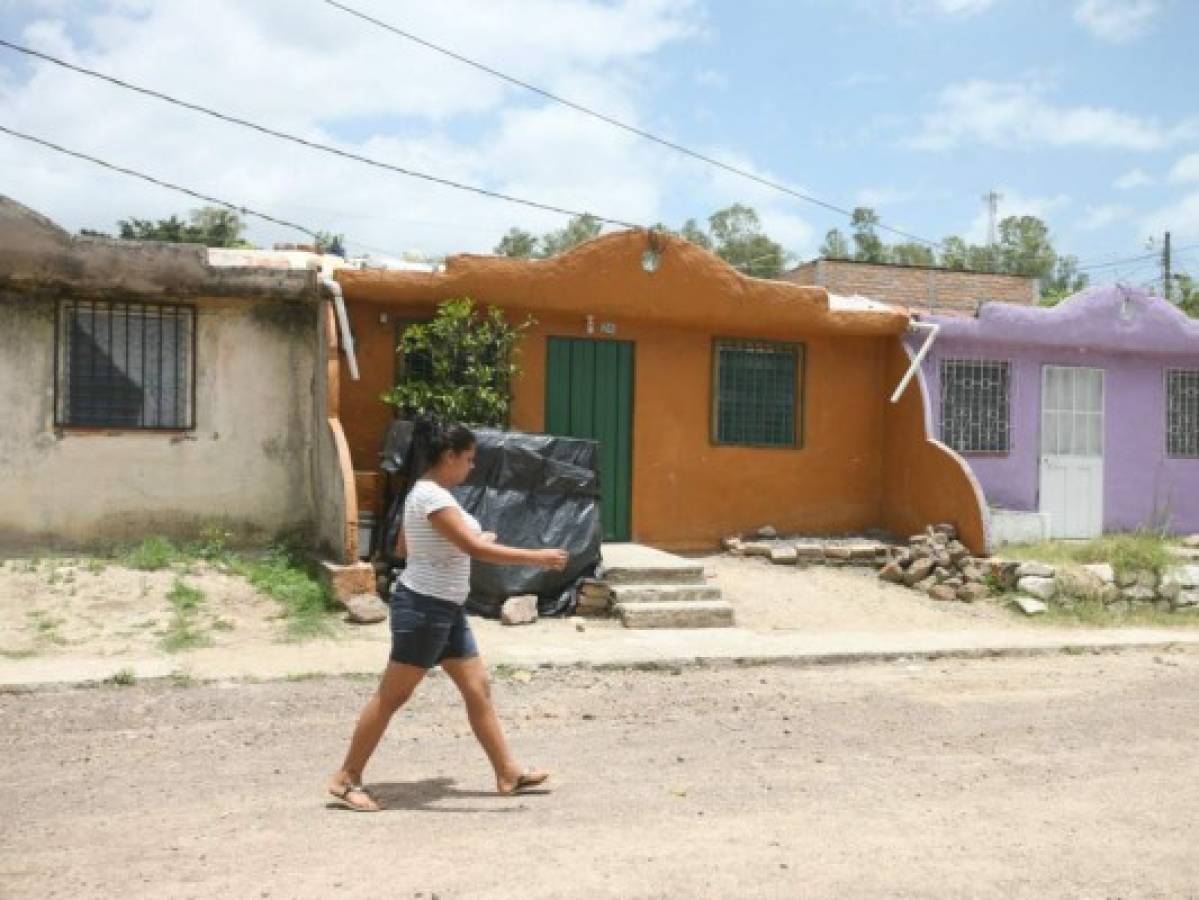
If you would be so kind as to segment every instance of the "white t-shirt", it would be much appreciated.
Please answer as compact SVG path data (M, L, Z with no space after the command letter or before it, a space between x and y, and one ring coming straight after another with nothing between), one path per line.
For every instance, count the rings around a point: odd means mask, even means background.
M400 578L401 583L415 592L458 603L464 603L469 592L470 570L470 557L439 533L433 526L428 517L439 510L451 507L458 509L470 529L477 533L482 531L476 519L464 510L449 491L429 479L418 479L407 498L403 513L403 528L407 549L407 564Z

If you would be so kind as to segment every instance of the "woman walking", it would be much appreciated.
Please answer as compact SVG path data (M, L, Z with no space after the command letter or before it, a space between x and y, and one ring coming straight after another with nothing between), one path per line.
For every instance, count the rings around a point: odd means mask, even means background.
M561 571L567 565L567 552L557 549L527 550L497 544L495 534L482 532L478 522L458 504L449 489L464 482L473 467L476 445L474 434L462 425L445 425L422 418L414 427L412 452L429 467L412 486L404 506L398 550L408 562L393 591L390 604L392 643L390 658L378 688L361 713L344 762L329 784L328 792L354 811L377 811L381 807L362 784L362 773L394 713L409 699L430 668L439 664L460 690L472 729L494 769L498 792L505 796L544 783L550 773L519 767L508 746L490 697L490 683L463 608L469 589L471 558L495 564L538 566Z

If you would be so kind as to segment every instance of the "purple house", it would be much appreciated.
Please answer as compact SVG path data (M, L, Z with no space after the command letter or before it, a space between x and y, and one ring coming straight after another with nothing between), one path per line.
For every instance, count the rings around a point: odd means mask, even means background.
M930 432L967 459L992 510L993 541L1040 537L1071 538L1149 527L1178 533L1199 531L1199 325L1162 298L1118 285L1088 289L1051 308L985 303L975 317L925 316L920 320L940 327L920 370L926 389ZM913 336L911 348L918 349L923 336Z

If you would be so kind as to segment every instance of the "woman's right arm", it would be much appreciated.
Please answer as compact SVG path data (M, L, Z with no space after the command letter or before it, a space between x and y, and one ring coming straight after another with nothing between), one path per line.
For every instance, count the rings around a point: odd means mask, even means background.
M470 528L459 511L453 507L445 507L430 514L428 518L436 531L473 559L501 565L527 565L562 571L565 567L568 557L566 551L558 549L535 550L512 547L485 540Z

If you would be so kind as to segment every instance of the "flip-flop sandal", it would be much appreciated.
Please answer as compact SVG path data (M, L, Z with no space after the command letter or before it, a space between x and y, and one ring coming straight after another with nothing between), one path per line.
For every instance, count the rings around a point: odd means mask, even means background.
M369 791L361 784L351 784L344 785L341 791L330 788L328 793L336 798L345 808L359 812L377 812L381 809ZM349 799L349 794L360 793L376 803L376 808L364 806Z
M535 774L530 770L519 775L517 781L509 791L501 792L501 796L509 796L521 793L541 785L551 777L549 773L539 774Z

